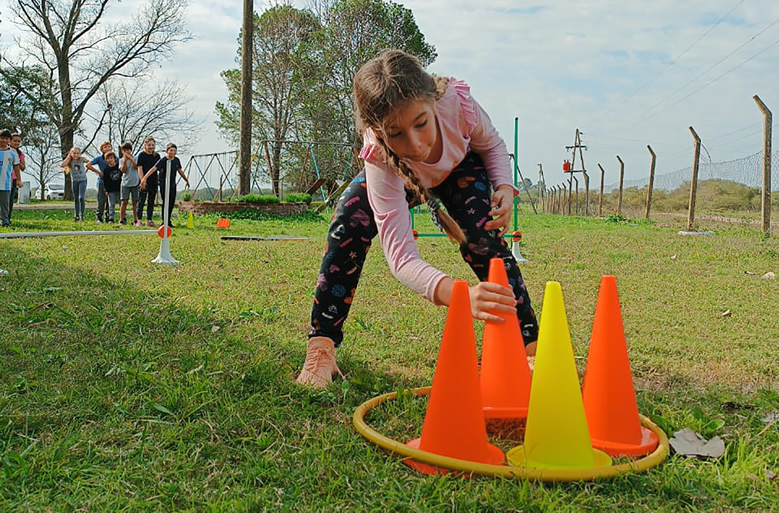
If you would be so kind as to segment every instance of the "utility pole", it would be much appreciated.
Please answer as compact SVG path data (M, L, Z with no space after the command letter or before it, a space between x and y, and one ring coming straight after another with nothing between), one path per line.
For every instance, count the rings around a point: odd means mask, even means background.
M539 202L543 208L545 208L544 201L546 189L544 176L542 164L540 163L538 164L539 168L538 183L537 183L539 198Z
M569 180L568 193L568 214L571 215L572 211L572 197L573 189L574 173L580 172L584 175L585 181L585 186L589 189L589 178L586 172L582 150L586 150L587 146L582 144L581 135L583 135L578 128L576 130L574 144L571 146L566 146L566 151L572 151L572 156ZM576 169L575 165L577 149L581 163L581 169ZM587 204L589 200L589 191L587 190L585 194ZM585 215L588 215L588 205L585 205ZM577 200L577 211L578 209L578 198ZM577 188L577 198L578 196L578 186Z
M253 0L243 0L243 7L241 83L240 131L239 138L239 194L244 195L251 193L251 157L252 127L252 78L253 48Z

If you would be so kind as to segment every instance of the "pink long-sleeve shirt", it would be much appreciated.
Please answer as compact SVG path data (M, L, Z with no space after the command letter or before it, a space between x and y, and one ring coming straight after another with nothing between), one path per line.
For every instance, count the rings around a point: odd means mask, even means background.
M360 155L365 161L366 184L369 202L373 210L383 250L392 273L398 280L430 301L434 302L434 293L439 283L446 275L423 260L420 255L413 235L403 179L390 170L384 159L384 152L377 142L375 134L370 128L365 131ZM433 187L443 182L470 150L482 156L493 190L504 184L513 187L512 172L505 143L496 130L487 114L471 96L469 87L464 81L450 79L448 90L435 104L434 111L442 139L443 149L441 159L433 164L404 160L423 185Z

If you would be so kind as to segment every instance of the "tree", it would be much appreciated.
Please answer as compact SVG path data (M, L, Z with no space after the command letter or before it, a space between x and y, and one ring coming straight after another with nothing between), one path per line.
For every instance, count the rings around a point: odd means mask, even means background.
M22 62L15 67L27 68L28 59L56 76L59 109L46 112L51 122L57 127L60 143L60 150L63 158L73 145L89 105L102 86L114 77L139 77L147 73L151 64L156 64L159 58L169 55L176 43L186 41L190 37L184 28L186 0L148 0L142 8L123 22L109 25L103 20L112 0L63 0L54 2L45 0L11 0L11 6L21 27L30 34L28 43L20 46L23 53ZM66 197L71 197L70 180L66 177ZM28 93L29 101L38 102L35 97ZM0 73L5 74L4 68L0 68Z
M23 175L32 177L37 184L40 191L41 199L44 199L43 191L52 178L61 172L58 165L61 159L58 149L58 133L55 126L50 121L47 113L55 111L58 107L55 90L56 86L52 74L38 65L26 68L14 68L6 69L4 74L0 75L0 104L4 106L0 115L0 128L12 128L23 136L23 148L26 158L26 169ZM37 101L30 101L32 95Z
M341 177L353 157L345 145L356 148L360 143L354 127L352 100L352 79L358 68L385 48L399 48L417 55L425 66L436 58L434 47L426 43L415 22L411 11L400 5L380 0L312 0L314 12L283 6L273 7L255 20L254 122L255 142L266 140L277 141L294 136L298 140L337 143L316 146L316 157L319 169L330 184ZM227 137L237 143L240 97L240 70L227 70L221 74L228 88L228 101L216 105L220 128ZM277 144L269 148L271 177L276 195L282 156L297 162L305 161L306 147Z
M305 63L309 60L308 52L313 36L320 28L319 22L310 11L297 9L288 5L280 5L271 8L255 19L254 31L253 88L253 139L256 144L266 144L269 155L269 171L273 194L280 196L281 160L285 139L294 133L293 127L303 95L302 87L306 71L312 68ZM228 104L217 103L216 109L220 119L218 124L234 141L238 133L240 94L240 70L229 70L221 74L229 90Z
M355 131L352 101L352 90L353 78L360 66L386 49L393 48L400 49L417 56L424 67L430 65L437 56L434 46L428 44L416 24L412 11L401 5L383 0L336 0L329 9L324 10L322 23L325 27L322 40L322 67L318 76L324 80L324 87L317 103L325 118L336 119L338 135L344 142L353 141L358 147L361 143Z
M187 87L169 80L150 90L145 83L135 81L129 88L125 81L117 81L105 84L97 95L101 109L106 115L96 139L132 143L133 148L140 148L146 136L154 135L160 142L170 140L177 134L184 133L195 134L202 128L202 124L187 107L193 98L187 92ZM186 151L187 144L195 144L194 140L178 142L179 151Z

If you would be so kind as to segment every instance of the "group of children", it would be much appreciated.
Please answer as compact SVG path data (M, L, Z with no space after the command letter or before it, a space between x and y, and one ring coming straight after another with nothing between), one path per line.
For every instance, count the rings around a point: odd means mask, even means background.
M25 157L22 151L19 149L21 144L21 136L17 133L12 133L7 128L0 130L0 171L0 224L4 227L9 227L11 223L11 217L14 199L18 189L22 188L21 171L25 171Z
M189 188L189 183L177 155L177 146L170 142L166 147L165 156L161 157L156 151L156 140L150 135L144 141L143 150L134 156L131 142L125 142L120 147L120 159L113 150L111 143L107 141L100 145L101 155L90 161L83 156L79 147L73 147L60 165L71 178L74 201L74 221L83 221L85 210L85 199L87 184L87 170L98 174L98 202L96 215L98 223L115 223L116 202L120 203L119 224L127 224L127 206L132 203L133 226L142 226L143 212L146 205L146 225L150 227L156 226L152 219L158 187L163 204L163 209L167 208L169 226L173 226L170 220L176 199L176 179L174 174L171 179L171 187L166 196L166 171L179 174Z

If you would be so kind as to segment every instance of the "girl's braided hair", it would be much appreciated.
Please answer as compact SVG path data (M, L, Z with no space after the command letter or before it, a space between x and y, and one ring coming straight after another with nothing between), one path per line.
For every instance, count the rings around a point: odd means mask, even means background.
M360 135L368 128L373 129L384 152L387 165L406 182L407 189L412 192L414 202L419 203L426 202L430 205L433 219L455 244L463 244L466 240L464 233L451 216L440 208L440 203L419 180L408 166L387 146L384 124L392 113L409 102L418 100L433 103L442 97L448 85L448 79L444 77L436 77L426 72L416 57L399 50L389 50L364 64L354 76L355 115L356 125Z

